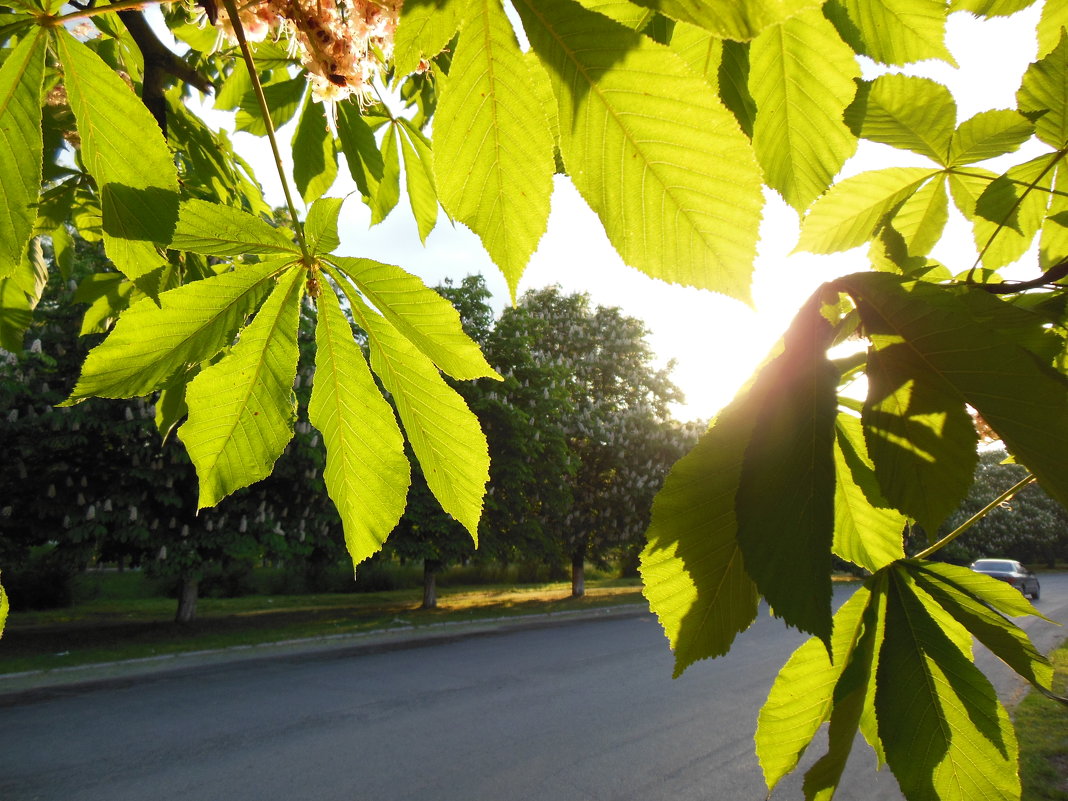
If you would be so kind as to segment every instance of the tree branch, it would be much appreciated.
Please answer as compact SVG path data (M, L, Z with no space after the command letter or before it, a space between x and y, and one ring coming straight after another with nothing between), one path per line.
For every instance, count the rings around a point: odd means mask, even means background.
M1012 282L1000 282L985 284L975 284L979 288L993 294L1013 294L1040 287L1054 284L1058 281L1068 276L1068 258L1049 268L1045 273L1030 281Z
M166 105L164 91L168 75L208 93L215 89L209 80L163 44L148 24L140 10L119 10L118 15L141 51L144 62L144 71L142 85L142 100L166 136Z

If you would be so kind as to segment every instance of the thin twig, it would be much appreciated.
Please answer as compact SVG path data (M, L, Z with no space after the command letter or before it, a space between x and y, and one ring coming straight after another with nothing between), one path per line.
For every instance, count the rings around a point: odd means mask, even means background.
M310 267L313 260L308 250L301 222L292 197L276 138L275 131L258 73L239 18L235 0L222 0L228 15L239 44L252 84L266 129L267 136L274 156L276 168L291 217L298 244L300 246L305 266Z
M1022 192L1006 215L998 224L979 253L975 262L969 271L965 283L974 284L974 275L981 263L983 257L992 245L996 237L1005 227L1008 220L1019 208L1027 196L1050 171L1068 154L1066 150L1056 151L1053 159L1042 171Z
M976 285L978 288L993 294L1011 294L1023 292L1032 289L1056 284L1056 282L1068 276L1068 258L1053 266L1037 278L1026 281L1012 282L1000 282Z
M124 10L142 10L151 6L168 4L174 0L125 0L108 5L89 7L57 17L51 18L53 26L62 25L66 22Z
M1034 475L1028 474L1027 476L1007 490L962 524L930 547L915 555L915 559L925 559L935 552L946 546L994 509L1010 499L1027 486L1036 480Z

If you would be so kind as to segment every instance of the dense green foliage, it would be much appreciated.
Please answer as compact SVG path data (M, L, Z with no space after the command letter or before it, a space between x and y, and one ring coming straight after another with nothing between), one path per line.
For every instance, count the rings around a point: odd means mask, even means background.
M670 638L679 672L696 659L724 653L754 619L761 596L785 622L814 635L786 665L761 715L756 743L770 788L796 765L812 734L829 720L829 752L806 773L805 797L829 799L859 729L911 799L1018 799L1015 736L1007 715L970 659L973 636L1047 692L1052 670L1010 618L1036 611L996 581L927 559L959 532L906 559L902 535L912 522L934 532L968 492L977 460L974 409L1054 501L1068 503L1068 353L1066 346L1068 91L1068 14L1063 3L1045 2L1036 31L1038 57L1022 77L1015 108L987 110L961 122L948 89L892 69L926 59L954 60L944 43L948 14L1005 15L1031 5L1031 0L788 0L784 2L512 0L512 17L497 0L407 0L393 32L394 3L346 2L379 22L356 56L329 49L354 35L347 27L309 39L329 2L223 8L232 40L193 23L185 6L164 4L163 21L188 50L180 59L125 5L63 8L62 0L10 0L0 16L0 336L15 351L44 290L39 239L50 239L58 258L70 245L70 230L100 242L121 278L102 278L92 326L111 331L89 354L67 405L98 397L156 397L196 468L201 509L270 475L304 413L326 444L325 482L355 563L377 552L403 513L410 480L408 447L435 502L476 538L490 469L488 445L475 414L449 380L498 379L451 305L401 268L338 253L340 200L325 198L342 154L375 223L406 194L423 239L438 221L438 205L477 233L513 288L546 226L553 172L567 173L626 263L657 278L748 299L765 187L803 214L799 249L825 254L859 248L856 271L818 289L754 378L672 471L656 501L641 566L647 596ZM273 139L275 126L296 118L292 181L282 173L290 220L279 225L225 135L211 130L185 105L185 87L217 88L216 107L237 109L236 127ZM833 181L861 138L911 152L911 163ZM971 226L979 258L943 266L929 256L945 229L951 204ZM315 385L306 405L295 393L305 298L315 304ZM832 615L830 569L834 555L872 574L850 602ZM243 32L282 23L304 58L268 38L250 45ZM318 98L354 93L329 123ZM868 394L860 403L842 390L863 374ZM832 358L828 350L852 339L861 351ZM290 183L310 207L301 222ZM1006 165L1024 141L1036 153ZM860 56L879 66L862 81ZM349 322L367 339L365 362ZM65 27L85 18L94 36ZM980 165L1005 155L996 172Z

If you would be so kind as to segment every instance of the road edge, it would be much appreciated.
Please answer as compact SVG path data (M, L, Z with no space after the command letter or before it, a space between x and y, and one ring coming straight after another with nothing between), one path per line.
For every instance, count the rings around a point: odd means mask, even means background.
M338 658L442 644L468 638L591 620L652 616L645 604L631 603L599 608L427 623L416 626L409 624L363 632L329 635L177 653L127 660L30 671L0 675L0 707L33 703L55 697L136 684L202 670L255 662L317 658Z

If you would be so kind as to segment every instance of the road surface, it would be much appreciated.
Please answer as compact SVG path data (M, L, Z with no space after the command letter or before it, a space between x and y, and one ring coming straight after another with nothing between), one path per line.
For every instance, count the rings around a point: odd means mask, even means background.
M763 614L727 657L696 664L679 680L671 680L672 659L657 623L649 616L563 624L356 656L332 654L228 665L157 676L125 686L83 691L0 707L0 797L6 801L200 801L403 801L426 798L435 801L542 801L762 800L767 795L751 745L756 714L778 669L804 637ZM872 752L861 744L854 752L838 799L872 801L902 798L889 772L874 773ZM1041 609L1052 618L1068 623L1068 575L1044 577ZM1068 635L1062 628L1027 624L1046 648ZM780 784L775 799L801 799L799 774ZM1016 683L1001 677L998 690L1008 697L1016 692Z

